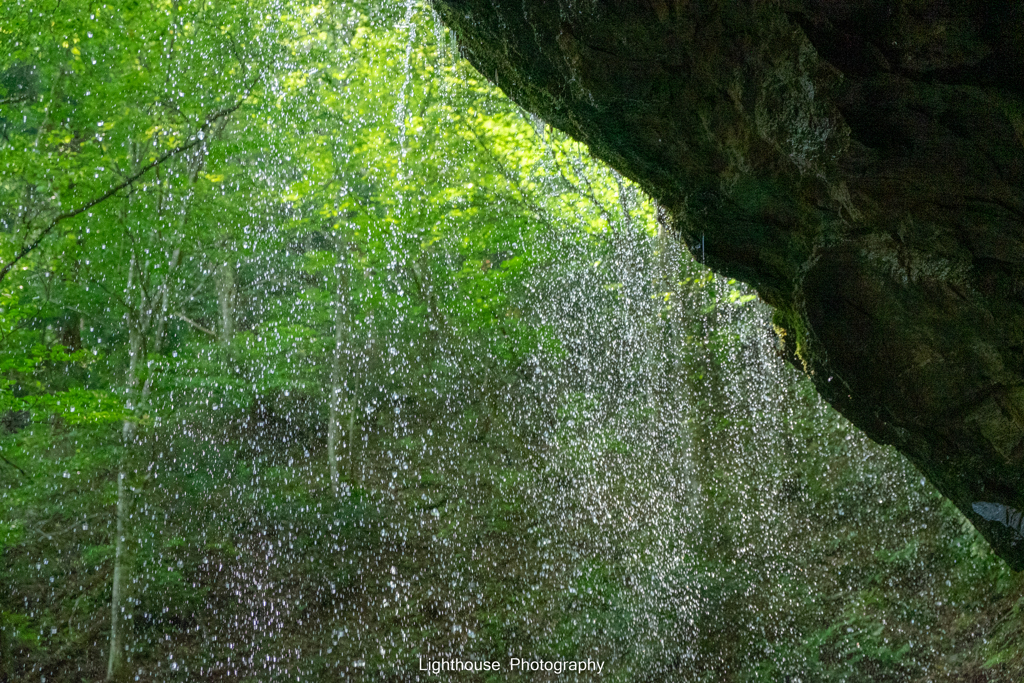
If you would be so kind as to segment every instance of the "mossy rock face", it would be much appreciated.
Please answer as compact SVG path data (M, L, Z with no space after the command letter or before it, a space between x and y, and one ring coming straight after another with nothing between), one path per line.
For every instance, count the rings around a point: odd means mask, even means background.
M433 0L440 15L455 30L467 58L522 106L590 146L593 153L643 186L668 212L679 236L715 270L751 283L778 312L776 321L795 365L809 374L822 395L874 439L897 446L965 513L1013 568L1024 569L1024 476L1024 3L1009 0L932 2L861 0L655 0L623 2L588 0Z

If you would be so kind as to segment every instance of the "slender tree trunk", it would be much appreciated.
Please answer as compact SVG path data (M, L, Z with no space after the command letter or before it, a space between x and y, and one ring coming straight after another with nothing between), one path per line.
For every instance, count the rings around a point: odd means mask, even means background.
M160 354L162 350L163 337L165 332L169 308L169 302L170 280L180 260L180 248L175 248L170 259L166 276L157 295L159 299L159 307L155 314L153 344L152 349L154 353ZM145 404L149 396L156 373L150 372L147 377L142 389L140 397L140 404Z
M123 636L121 617L123 612L124 588L126 581L124 566L125 522L128 507L127 492L125 481L126 472L123 461L118 471L117 494L117 506L115 556L111 610L110 648L106 680L113 680L123 667Z
M129 367L126 379L127 396L126 407L128 415L122 426L122 437L124 448L120 456L117 475L116 529L114 567L112 583L110 645L106 677L108 681L116 678L122 669L124 644L122 616L124 612L126 578L126 522L129 510L129 492L125 480L127 473L127 456L135 439L135 425L133 421L138 383L138 365L142 350L143 340L140 317L130 300L135 281L139 277L137 261L133 255L129 268L129 275L126 290L129 301L127 318L129 330Z
M344 350L344 324L340 306L338 304L335 319L335 344L332 365L329 411L328 440L328 458L332 490L336 496L339 492L340 480L337 449L338 444L341 394L343 389L341 381L342 361L342 354Z
M348 307L347 302L349 285L344 262L344 242L339 237L336 250L338 262L335 304L335 341L332 365L329 410L328 439L328 457L332 491L336 495L340 492L340 477L338 461L341 409L341 396L344 390L343 373L345 369L343 359L350 351L351 331L347 322ZM354 412L354 406L350 412L349 428L350 436L349 450L351 453L351 443L352 419Z
M170 259L167 272L160 289L159 296L159 307L155 324L155 332L153 342L153 351L158 354L161 352L162 340L165 330L169 308L170 288L170 280L177 266L180 259L180 248L175 248Z
M148 264L140 271L136 254L132 255L126 289L127 317L129 332L129 366L126 381L127 396L126 405L128 416L122 427L123 452L118 465L115 554L111 606L111 628L107 680L112 680L118 677L123 667L124 637L123 613L126 600L127 572L126 542L127 522L130 511L130 489L126 483L128 459L136 444L136 426L133 418L139 406L145 405L152 389L154 374L150 373L139 391L139 362L146 354L146 330L154 329L153 351L160 354L169 311L171 279L179 263L181 254L180 247L175 247L169 260L166 274L155 297L156 301L147 298L141 280ZM141 292L137 307L133 304L132 297L136 288ZM179 234L185 223L187 213L183 212L178 226ZM195 172L190 181L195 184Z
M352 397L349 408L347 456L350 463L354 461L354 445L356 430L357 390L353 386Z
M233 338L235 317L236 283L236 265L232 256L228 254L223 259L218 269L217 276L217 290L220 315L219 340L224 347L229 346Z

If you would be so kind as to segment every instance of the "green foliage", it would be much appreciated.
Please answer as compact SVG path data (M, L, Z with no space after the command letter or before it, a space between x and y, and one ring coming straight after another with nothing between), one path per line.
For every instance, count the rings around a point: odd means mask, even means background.
M0 395L0 679L93 682L106 678L115 564L128 578L120 606L126 651L120 674L141 680L336 680L361 674L408 681L419 655L591 657L607 661L607 680L894 681L1020 671L1020 584L964 521L900 461L864 442L817 403L808 384L779 371L745 325L756 306L754 294L683 259L635 188L517 109L452 53L455 40L422 6L293 2L7 3L0 11L0 188ZM760 377L771 372L784 407L767 404Z

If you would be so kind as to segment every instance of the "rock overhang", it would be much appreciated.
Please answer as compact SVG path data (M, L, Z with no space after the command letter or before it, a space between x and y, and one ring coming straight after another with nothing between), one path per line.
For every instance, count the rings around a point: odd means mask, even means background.
M790 360L809 375L821 395L872 438L897 447L970 519L1011 567L1024 569L1024 538L1017 522L1024 507L1024 67L1024 2L952 0L942 3L812 0L778 0L603 2L592 0L433 0L442 18L456 31L465 56L515 101L589 146L595 155L638 183L664 207L676 232L711 268L751 284L776 311L775 320Z

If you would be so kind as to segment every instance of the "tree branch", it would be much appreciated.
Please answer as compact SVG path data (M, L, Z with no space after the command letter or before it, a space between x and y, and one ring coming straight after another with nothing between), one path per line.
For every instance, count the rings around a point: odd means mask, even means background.
M173 312L168 314L185 322L194 328L216 339L218 335L216 333L209 329L192 320L180 313Z
M248 97L248 93L230 107L212 114L187 142L167 151L155 160L139 169L98 197L85 203L74 209L60 214L52 219L48 225L40 231L34 240L24 246L10 262L6 263L0 273L0 283L20 260L36 249L44 239L59 223L76 216L98 205L134 183L149 171L160 166L164 162L195 147L203 142L206 132L218 121L225 118L237 110Z
M21 467L7 459L4 455L0 455L0 460L1 460L22 474L26 479L26 480L31 481L31 477Z
M34 96L29 94L24 94L22 95L11 96L6 98L0 98L0 106L9 104L13 104L22 102L34 99Z

